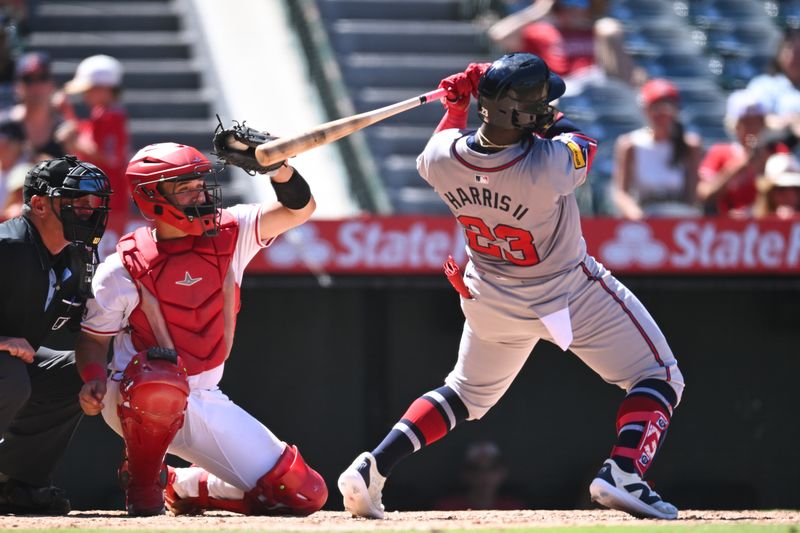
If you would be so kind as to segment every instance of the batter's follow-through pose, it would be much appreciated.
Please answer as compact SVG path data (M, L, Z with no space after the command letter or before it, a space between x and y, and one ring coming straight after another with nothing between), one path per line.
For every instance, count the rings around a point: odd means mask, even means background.
M316 205L306 182L295 169L279 162L270 178L281 206L238 205L228 209L220 209L220 187L207 181L214 176L208 159L193 147L170 142L143 147L133 158L126 169L133 197L142 214L154 221L154 227L142 227L120 239L116 251L100 265L93 283L95 299L88 305L76 351L77 363L85 382L79 398L86 414L102 414L108 425L124 438L126 455L120 470L129 515L163 514L165 503L174 514L196 514L208 509L222 509L247 514L312 514L326 502L327 489L320 475L306 464L296 447L281 442L266 427L234 403L217 387L232 346L242 276L248 262L279 234L308 220ZM195 464L190 468L168 468L163 460L167 451ZM114 350L110 376L106 380L106 353L113 338Z
M628 391L617 413L617 443L589 487L593 501L642 517L674 519L679 512L641 480L655 457L685 385L677 363L661 331L636 297L586 252L574 190L585 181L596 145L549 104L565 92L565 84L537 55L512 53L490 64L470 65L465 71L446 78L440 85L448 90L447 113L417 161L419 173L434 188L466 230L468 261L464 275L450 278L462 296L461 305L466 318L457 362L442 386L417 398L374 451L361 453L337 481L347 510L356 516L382 518L385 511L381 501L384 482L401 459L443 437L461 421L480 419L505 393L540 338L576 354L603 379ZM482 126L476 131L464 131L470 93L477 97Z

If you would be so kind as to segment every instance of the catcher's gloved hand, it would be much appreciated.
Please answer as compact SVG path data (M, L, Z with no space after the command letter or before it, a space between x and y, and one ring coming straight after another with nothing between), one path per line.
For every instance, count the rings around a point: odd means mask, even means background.
M213 137L214 153L222 163L237 166L252 174L258 173L265 174L271 174L285 164L286 160L265 167L259 163L256 157L255 149L260 145L276 138L268 133L259 131L247 126L243 123L234 122L233 128L224 128L221 121Z

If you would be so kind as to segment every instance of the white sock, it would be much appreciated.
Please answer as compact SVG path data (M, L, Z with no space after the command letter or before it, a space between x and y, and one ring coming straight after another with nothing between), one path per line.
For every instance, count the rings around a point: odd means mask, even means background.
M176 478L173 487L178 496L182 498L193 497L199 497L199 482L204 470L198 467L190 467L188 468L175 468ZM209 473L207 480L207 484L209 497L217 499L238 500L243 499L244 491L232 485Z

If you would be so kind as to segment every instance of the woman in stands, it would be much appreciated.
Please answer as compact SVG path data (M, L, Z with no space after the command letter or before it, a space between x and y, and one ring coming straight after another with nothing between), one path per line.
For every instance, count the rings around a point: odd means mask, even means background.
M636 220L651 216L690 216L699 214L699 210L695 207L698 167L702 151L700 138L695 134L686 132L678 119L678 108L679 94L677 88L667 80L656 79L648 81L642 88L641 97L648 125L620 136L615 146L612 200L622 216L629 219Z
M785 31L769 73L758 76L751 80L747 88L762 95L767 105L767 127L777 129L784 127L800 120L800 28L788 27Z

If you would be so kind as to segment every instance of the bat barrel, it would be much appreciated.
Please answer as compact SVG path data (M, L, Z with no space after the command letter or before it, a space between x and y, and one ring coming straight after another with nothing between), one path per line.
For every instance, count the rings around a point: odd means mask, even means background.
M305 132L292 136L276 139L263 144L256 149L256 156L260 164L266 166L274 164L321 145L328 144L385 119L442 97L446 94L444 89L438 89L409 99L374 110L325 123Z

